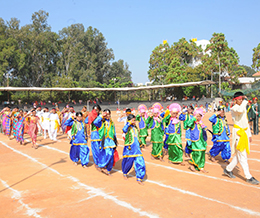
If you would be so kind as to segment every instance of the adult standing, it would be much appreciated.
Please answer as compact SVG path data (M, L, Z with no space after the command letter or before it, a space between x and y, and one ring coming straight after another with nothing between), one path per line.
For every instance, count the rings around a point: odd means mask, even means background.
M251 117L253 122L253 131L254 135L258 135L259 131L259 125L258 127L259 121L260 109L260 105L258 103L258 99L259 98L255 97L253 98L252 111Z
M228 166L224 169L224 174L230 177L231 178L235 178L235 177L232 172L238 163L240 163L243 169L246 178L246 182L256 185L260 183L250 174L247 159L247 154L249 154L249 145L252 141L251 133L250 130L247 117L247 112L246 107L248 102L246 98L242 92L236 92L233 99L234 101L234 105L231 109L231 113L234 124L233 132L232 137L232 144L231 149L234 156L232 160Z

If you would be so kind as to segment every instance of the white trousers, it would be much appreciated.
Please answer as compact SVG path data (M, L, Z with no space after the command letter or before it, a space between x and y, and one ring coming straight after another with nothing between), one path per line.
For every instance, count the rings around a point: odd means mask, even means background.
M252 176L249 171L249 168L247 160L247 156L246 149L242 152L241 152L237 150L236 151L234 156L232 160L228 166L227 165L226 170L230 172L235 168L238 163L242 166L246 179L250 179Z
M44 135L44 139L48 138L47 137L46 131L48 131L49 138L51 138L50 134L50 130L48 129L43 129Z
M51 140L57 140L57 129L51 128L50 127L50 131L49 136Z

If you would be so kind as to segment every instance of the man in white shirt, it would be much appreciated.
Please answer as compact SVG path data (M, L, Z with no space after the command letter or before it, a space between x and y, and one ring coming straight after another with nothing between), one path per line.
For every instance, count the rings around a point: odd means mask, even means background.
M259 181L257 180L250 174L247 159L247 152L249 155L249 145L252 141L251 133L250 128L248 122L247 114L247 110L246 107L248 102L246 98L242 92L236 92L233 99L234 101L234 105L231 109L231 113L234 124L234 126L232 134L232 143L231 150L233 155L234 153L234 156L232 160L228 166L224 169L224 174L230 177L231 178L235 178L235 177L232 172L232 171L236 166L239 162L240 163L243 169L246 178L246 182L256 185L258 185Z
M56 113L56 109L54 108L52 108L50 116L50 131L49 136L51 140L56 141L57 141L57 132L59 128L60 124L60 122L58 114Z
M47 136L46 135L46 131L48 131L49 136L51 139L50 134L50 115L48 107L46 107L43 109L42 120L42 125L41 125L43 129L44 134L44 138L45 140Z

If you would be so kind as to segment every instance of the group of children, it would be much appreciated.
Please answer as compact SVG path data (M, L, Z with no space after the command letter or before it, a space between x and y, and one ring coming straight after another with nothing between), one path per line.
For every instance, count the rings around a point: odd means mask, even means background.
M189 161L191 171L200 171L206 174L205 165L205 159L207 144L207 131L212 134L213 145L209 152L211 161L215 162L215 157L220 153L223 160L227 161L231 158L230 137L230 131L225 114L224 106L219 106L216 112L208 119L212 124L212 132L207 128L202 121L205 111L203 108L195 108L191 105L186 108L182 108L178 103L171 103L164 112L161 103L155 103L149 111L145 105L139 105L138 110L139 113L135 116L129 108L125 112L125 116L121 116L117 121L124 122L123 132L124 146L123 150L122 171L125 180L127 176L133 165L134 165L137 181L140 185L146 173L145 163L141 149L147 145L148 129L151 129L151 137L150 141L152 145L151 158L163 161L164 156L168 154L168 162L174 164L178 164L184 166L183 156L185 155L190 158ZM70 152L70 159L77 165L80 161L82 166L86 167L89 162L90 150L87 144L89 136L91 143L91 149L95 166L97 170L110 176L112 168L119 159L117 148L118 143L117 141L115 125L111 118L111 112L108 108L102 111L100 105L94 105L93 110L89 113L84 110L75 114L73 109L66 109L61 112L65 117L61 122L53 108L51 115L46 107L40 123L35 110L30 111L30 113L23 115L15 109L11 113L10 109L6 108L0 113L3 117L2 121L4 133L10 136L10 120L12 120L12 127L15 138L23 144L22 133L25 129L24 120L30 115L29 133L32 139L33 146L36 146L36 140L38 127L48 130L51 139L56 140L57 130L59 126L66 131L69 136L71 145ZM186 147L182 147L182 121L185 133ZM44 131L44 136L46 139L46 134ZM224 173L229 176L225 171Z

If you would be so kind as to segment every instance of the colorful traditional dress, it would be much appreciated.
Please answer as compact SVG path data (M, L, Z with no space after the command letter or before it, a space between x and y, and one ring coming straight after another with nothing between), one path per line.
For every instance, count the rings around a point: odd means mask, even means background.
M12 112L8 112L10 113L6 113L5 124L4 129L5 135L6 135L10 136L11 132L11 127L12 121L11 116L12 118Z
M167 128L166 135L168 136L167 139L166 144L168 145L168 149L169 161L173 162L174 163L182 163L183 161L183 151L181 135L181 125L180 121L176 118L172 118L169 114L163 121L165 125Z
M152 147L152 151L151 155L154 157L158 157L159 158L163 156L163 140L164 132L163 123L161 118L157 117L157 119L156 119L152 117L148 117L146 121L146 125L147 123L151 129L151 141L153 145Z
M20 117L16 125L16 138L17 142L23 143L24 141L24 123L25 119L24 117Z
M203 170L205 165L205 154L207 145L206 138L206 132L205 127L202 128L201 124L197 122L196 118L194 117L187 123L187 127L191 128L190 134L191 142L191 149L192 151L190 155L191 159L189 162L194 165L195 169L198 170Z
M94 120L90 125L91 133L91 149L93 157L94 162L96 166L98 166L100 150L101 146L101 140L103 139L100 139L98 129L101 127L102 123ZM89 117L86 117L85 122L85 124L89 124Z
M129 122L126 122L128 123L124 126L123 131L126 135L125 136L125 144L123 152L122 169L124 175L126 176L127 174L131 169L134 163L135 172L137 180L138 181L142 181L145 175L146 171L145 162L143 156L143 155L140 149L140 145L139 141L140 141L138 129L134 126L129 124Z
M210 155L213 157L217 156L221 151L221 156L223 160L227 160L230 159L231 155L230 140L230 130L226 119L216 115L217 114L213 114L209 119L210 122L212 122L213 134L212 140L213 144L213 146L210 151Z
M67 121L67 126L72 126L71 130L72 138L71 143L70 141L71 146L70 153L70 158L73 162L77 163L80 159L82 167L83 166L87 166L89 162L89 149L87 145L87 141L85 125L82 121L77 121L76 119L74 120L73 118L69 118Z
M98 166L98 167L103 168L107 167L106 168L109 174L112 169L114 161L114 151L116 148L116 135L115 126L111 119L110 120L106 119L104 119L100 116L98 116L93 122L95 126L100 126L99 131L98 129L99 137L102 141L101 142L101 150L99 155Z
M146 123L146 118L139 115L138 116L137 114L136 119L139 123L138 126L139 124L139 130L140 142L140 146L146 146L146 139L148 135L148 125Z
M24 123L24 132L26 135L29 131L30 117L26 117Z
M186 143L185 152L186 154L190 154L191 152L191 144L190 131L191 131L189 127L188 128L188 123L193 117L193 115L191 114L186 113L182 113L181 115L180 113L179 120L183 121L184 129L185 131L186 129L185 136Z
M2 130L5 135L6 133L6 120L8 117L7 116L10 112L5 111L2 115Z
M18 122L19 118L18 115L19 117L19 113L17 112L15 113L13 113L12 120L12 129L14 137L15 138L16 138L17 132L17 130L16 126Z
M33 144L36 144L38 130L38 126L37 124L39 120L39 117L35 116L31 116L30 121L29 129L28 133L32 140Z

